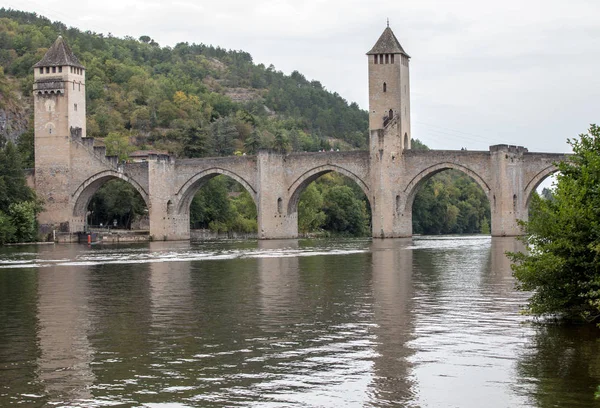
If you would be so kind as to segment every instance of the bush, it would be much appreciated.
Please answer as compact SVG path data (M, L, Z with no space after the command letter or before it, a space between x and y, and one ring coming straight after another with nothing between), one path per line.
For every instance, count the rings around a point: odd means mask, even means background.
M554 199L550 200L534 196L530 210L530 218L528 222L522 222L525 234L524 239L528 253L509 253L513 263L512 267L520 289L534 292L529 301L528 311L536 315L555 315L571 320L582 320L586 322L598 321L600 317L600 128L592 124L588 134L583 134L577 139L569 141L574 153L568 160L558 164L557 182L553 193Z

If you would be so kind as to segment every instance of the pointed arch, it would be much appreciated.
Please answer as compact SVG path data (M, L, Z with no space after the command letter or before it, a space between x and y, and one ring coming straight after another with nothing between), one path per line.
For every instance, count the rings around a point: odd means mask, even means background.
M95 174L82 182L71 196L73 204L72 215L77 217L86 216L88 205L93 196L102 185L113 179L120 179L132 185L141 196L145 203L147 208L150 209L150 202L148 193L146 191L138 182L122 173L112 170L106 170Z
M431 166L423 170L411 179L403 191L407 198L405 202L404 210L408 209L411 210L416 194L424 183L434 175L445 170L452 169L460 171L473 179L482 189L488 198L488 201L490 198L491 188L485 180L481 176L471 169L465 166L456 163L446 162L442 162Z
M319 166L307 171L300 176L292 183L288 189L289 196L290 198L288 203L287 214L289 215L296 212L301 193L302 193L307 186L321 176L330 172L337 172L347 177L357 183L364 193L369 201L369 205L372 206L369 188L367 184L356 174L342 167L331 164L327 164L325 165Z
M179 190L176 194L178 198L177 213L188 212L191 203L196 192L209 180L219 175L224 175L229 177L241 184L248 192L251 196L255 204L257 203L257 193L254 187L245 179L232 171L218 167L211 167L213 168L206 169L192 176Z
M524 190L525 204L525 208L528 208L533 193L537 188L545 179L558 171L558 168L554 165L550 165L540 171L529 181Z

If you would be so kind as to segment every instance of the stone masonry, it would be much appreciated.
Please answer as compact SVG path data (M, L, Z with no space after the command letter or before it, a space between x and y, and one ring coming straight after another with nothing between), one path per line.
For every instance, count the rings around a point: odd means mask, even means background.
M34 66L35 133L35 187L39 196L45 201L45 211L38 216L43 231L79 232L86 228L87 207L92 197L101 185L115 177L127 181L140 193L148 208L151 236L158 240L190 239L189 210L193 195L210 179L221 174L237 180L250 194L257 205L259 239L295 238L298 234L298 203L301 192L316 178L333 171L343 174L358 184L368 198L372 211L373 238L407 237L412 235L412 206L416 192L427 179L443 170L454 169L464 172L479 184L490 201L493 236L512 236L520 234L517 219L526 219L530 195L542 181L556 170L554 163L565 158L563 154L529 153L526 148L506 145L491 146L489 151L411 151L409 58L388 26L368 54L370 108L369 113L370 135L369 151L280 154L265 150L256 155L197 159L178 159L162 154L150 155L145 163L118 163L117 158L108 156L104 147L95 146L93 138L87 138L85 130L85 70L60 36L41 61Z

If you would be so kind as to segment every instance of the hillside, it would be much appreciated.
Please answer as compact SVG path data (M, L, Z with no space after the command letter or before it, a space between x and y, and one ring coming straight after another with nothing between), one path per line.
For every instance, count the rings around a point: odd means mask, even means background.
M0 9L0 92L0 128L0 148L4 139L17 139L24 167L33 167L33 135L31 119L32 69L59 35L63 36L86 68L87 120L88 135L103 140L109 153L125 159L131 151L144 148L167 151L179 157L198 157L253 153L262 147L285 151L302 151L367 149L368 113L334 93L328 91L317 81L308 81L299 71L286 75L272 67L253 63L251 55L243 51L226 50L212 45L180 43L173 47L162 47L148 36L122 39L72 28L32 13ZM468 176L454 172L446 172L435 176L426 183L415 199L413 215L414 232L427 234L489 232L489 203L484 193ZM341 234L363 235L370 230L370 209L362 191L339 175L331 175L318 181L303 193L299 220L300 230L309 233L323 229ZM230 203L226 199L231 182L215 180L205 193L199 192L191 213L192 224L202 227L249 230L256 229L255 210L244 195ZM116 219L127 228L135 217L143 213L130 186L107 183L91 203L101 222ZM414 138L413 149L427 148ZM339 202L351 203L348 208L341 208Z
M99 137L110 136L122 150L115 153L127 155L128 145L166 150L178 156L196 157L232 154L236 152L252 152L261 147L274 147L287 150L306 151L334 148L346 149L365 148L367 139L368 114L354 103L350 104L337 94L328 91L317 81L308 81L299 71L286 75L272 67L253 63L252 56L244 51L226 50L213 45L180 43L173 47L163 47L147 36L122 39L68 27L38 15L2 8L0 12L0 65L26 98L31 94L32 68L58 36L62 35L86 68L88 136Z

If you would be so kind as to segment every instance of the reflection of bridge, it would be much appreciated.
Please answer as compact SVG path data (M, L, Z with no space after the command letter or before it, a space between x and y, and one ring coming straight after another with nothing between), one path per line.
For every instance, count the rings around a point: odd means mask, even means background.
M34 69L35 127L36 168L35 183L37 192L45 201L46 210L39 218L40 224L70 232L81 231L84 227L88 203L97 189L108 180L118 178L131 183L145 200L149 211L150 233L155 239L189 239L189 207L195 193L206 181L220 174L227 175L240 183L252 196L257 206L259 238L291 238L297 236L297 210L300 194L308 184L320 176L333 171L341 173L356 182L366 194L372 209L373 237L409 237L412 232L412 204L416 193L423 182L436 173L446 169L456 169L472 177L482 188L490 201L493 235L519 235L518 219L526 219L529 197L541 181L556 170L553 163L564 158L562 154L530 153L525 148L503 145L492 146L489 151L411 151L408 79L408 57L388 26L369 54L370 124L370 151L281 154L265 151L253 156L178 160L168 156L156 155L141 163L118 163L115 157L105 157L105 147L94 146L93 138L85 138L85 70L60 37Z

